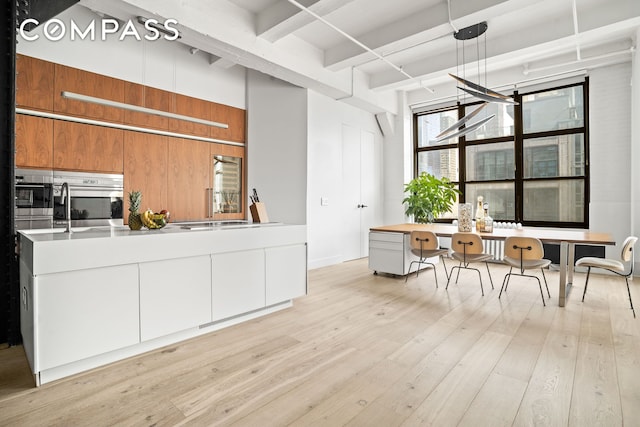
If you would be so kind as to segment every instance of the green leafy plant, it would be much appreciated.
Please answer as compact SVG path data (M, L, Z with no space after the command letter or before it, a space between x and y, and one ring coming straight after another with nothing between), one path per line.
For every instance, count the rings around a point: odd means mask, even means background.
M431 223L438 217L444 213L451 212L454 203L460 191L455 188L454 184L445 177L439 179L430 174L424 172L405 185L404 193L408 193L402 202L406 205L405 215L413 216L416 223Z

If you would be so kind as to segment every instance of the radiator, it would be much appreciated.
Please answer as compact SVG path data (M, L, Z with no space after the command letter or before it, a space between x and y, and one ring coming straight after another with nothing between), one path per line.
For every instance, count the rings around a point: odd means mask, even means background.
M504 258L504 241L500 240L483 240L484 252L493 256L493 262L502 262Z

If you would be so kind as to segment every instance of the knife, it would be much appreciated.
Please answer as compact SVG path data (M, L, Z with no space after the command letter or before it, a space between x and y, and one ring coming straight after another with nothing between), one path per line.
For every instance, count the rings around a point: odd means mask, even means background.
M253 197L254 203L255 203L259 202L259 198L257 192L255 188L253 188Z

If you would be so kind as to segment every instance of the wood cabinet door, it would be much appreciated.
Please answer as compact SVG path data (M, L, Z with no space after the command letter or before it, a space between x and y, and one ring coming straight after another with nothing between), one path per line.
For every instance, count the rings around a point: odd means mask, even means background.
M31 116L27 115L17 114L16 117L15 144L16 148L15 161L16 166L21 167L43 168L50 169L53 167L53 120L45 118Z
M229 140L236 142L245 142L246 138L246 112L245 110L232 107L226 107L230 109L229 132L230 130Z
M130 82L124 82L124 102L127 104L168 112L173 104L175 95L170 92ZM125 114L123 118L123 123L148 128L155 129L168 130L169 126L169 118L158 115L131 111Z
M165 209L172 211L167 208L167 197L168 145L168 137L138 132L125 131L124 136L124 190L125 198L130 191L138 190L142 192L141 210L151 209L156 212ZM127 224L129 204L128 197L125 203L126 209L124 217L125 224Z
M211 120L210 102L200 99L194 98L179 94L175 94L174 99L174 107L171 112L185 116L207 120ZM197 136L210 137L210 127L211 126L183 120L169 119L169 130L174 132Z
M92 118L119 123L123 121L124 109L111 107L92 102L73 100L62 97L61 93L65 91L97 98L124 103L124 81L106 76L57 64L55 64L55 74L54 111L68 115Z
M168 154L168 199L167 208L171 213L171 220L194 220L207 218L207 190L211 185L211 177L210 144L205 142L178 138L173 138L169 141Z
M123 173L123 130L63 121L57 119L54 123L54 168L56 169L113 173Z
M16 80L16 106L48 111L53 111L54 87L54 64L50 62L23 55L17 55L16 60L17 73Z
M217 122L227 124L228 128L211 127L210 134L211 138L237 142L245 142L246 116L246 111L242 109L232 107L225 105L213 103L210 103L211 113L211 120Z

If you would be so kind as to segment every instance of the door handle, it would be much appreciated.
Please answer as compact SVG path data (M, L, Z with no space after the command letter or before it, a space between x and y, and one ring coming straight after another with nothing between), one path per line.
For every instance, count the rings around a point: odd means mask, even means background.
M363 204L359 204L358 203L357 208L365 208L369 206Z

